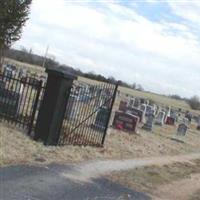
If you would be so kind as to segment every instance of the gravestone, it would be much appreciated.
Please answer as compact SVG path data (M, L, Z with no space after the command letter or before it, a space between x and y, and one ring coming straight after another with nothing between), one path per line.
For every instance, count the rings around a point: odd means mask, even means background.
M171 110L170 107L166 107L165 111L166 110L165 114L166 112L165 119L165 124L167 122L167 118L170 117Z
M149 105L146 106L146 111L145 116L148 116L151 112L152 114L153 107Z
M145 116L146 110L147 105L145 104L141 104L140 107L140 111L141 109L144 113Z
M133 106L137 108L140 106L140 99L139 98L135 98L134 105Z
M188 127L185 123L182 123L178 125L177 131L177 135L184 136L186 135Z
M160 111L156 117L155 122L156 125L158 125L162 126L164 124L165 112L161 111Z
M167 115L166 122L164 122L168 125L174 125L175 123L175 118L168 116Z
M77 96L70 96L69 98L67 107L65 115L65 119L69 120L73 120L77 119L77 118L79 114L79 107L81 106L78 106Z
M127 102L125 101L120 101L119 107L119 111L121 111L125 112L127 108Z
M151 112L148 116L146 123L144 124L142 128L148 131L152 131L153 127L154 114L152 113Z
M9 113L9 115L14 116L16 116L18 109L19 102L20 96L20 94L16 92L3 88L0 88L0 112L1 114L5 114L5 115Z
M101 131L104 131L106 127L107 119L109 115L109 109L106 107L101 107L98 111L96 117L95 122L92 126L95 128L96 128Z
M137 116L127 113L125 113L117 111L116 113L115 111L115 114L113 122L113 127L118 129L130 131L132 132L136 132L138 123L139 122L139 118Z
M144 120L144 112L141 110L136 108L132 108L128 107L126 111L126 112L139 117L139 122L143 122Z
M135 98L134 100L134 98L130 98L129 102L128 107L134 107Z

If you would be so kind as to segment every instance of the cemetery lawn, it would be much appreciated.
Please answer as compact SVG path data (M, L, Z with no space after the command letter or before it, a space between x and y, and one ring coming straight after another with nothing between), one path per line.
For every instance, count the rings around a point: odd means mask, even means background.
M200 152L200 135L199 131L195 130L195 124L192 124L186 136L173 140L172 139L176 132L176 126L166 126L162 127L156 126L154 128L154 133L150 133L140 129L138 134L129 134L125 132L115 130L110 128L103 148L87 147L74 146L70 145L60 146L45 146L41 143L33 141L33 140L20 130L16 130L16 128L4 123L0 123L0 166L16 165L20 164L39 165L54 163L66 164L75 163L88 160L111 159L124 159L143 158L155 156L185 154L195 152Z
M133 170L124 171L122 172L117 172L113 173L106 177L113 182L117 182L131 189L133 189L139 192L143 192L149 194L154 199L196 199L200 199L198 195L200 194L200 160L193 160L192 162L178 163L168 164L170 165L158 166L156 165L137 168Z

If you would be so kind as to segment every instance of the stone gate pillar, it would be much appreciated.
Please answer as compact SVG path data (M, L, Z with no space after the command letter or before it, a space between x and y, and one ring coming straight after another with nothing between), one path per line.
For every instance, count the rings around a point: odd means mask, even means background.
M73 83L73 80L77 78L72 74L66 73L67 72L58 68L50 68L46 70L48 77L45 91L44 96L39 112L36 124L35 133L34 139L43 141L45 145L57 145L59 140L61 128L65 112L65 108L69 97L71 88Z

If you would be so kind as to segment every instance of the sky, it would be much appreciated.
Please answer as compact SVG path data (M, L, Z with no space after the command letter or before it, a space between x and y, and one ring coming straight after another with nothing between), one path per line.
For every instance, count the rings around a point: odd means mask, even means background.
M190 0L186 1L182 0L138 0L134 1L128 0L76 0L72 1L62 0L33 0L30 13L30 17L25 26L20 40L14 44L14 48L21 48L22 46L28 49L32 49L34 53L44 55L47 46L49 46L48 56L56 58L60 63L80 69L85 72L93 72L101 74L107 77L112 76L119 80L125 81L129 83L137 83L142 85L145 90L162 94L177 94L183 97L190 97L194 95L200 95L200 1Z

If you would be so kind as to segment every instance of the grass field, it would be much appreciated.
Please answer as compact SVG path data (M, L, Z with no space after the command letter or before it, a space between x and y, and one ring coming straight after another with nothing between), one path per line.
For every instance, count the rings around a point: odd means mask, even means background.
M61 163L79 162L84 160L99 159L117 159L136 158L157 156L164 155L170 155L185 154L193 152L200 152L200 142L199 131L196 130L196 124L191 125L187 136L178 138L184 142L182 144L171 139L176 133L176 126L169 126L165 125L164 127L156 126L155 125L153 134L145 131L145 130L139 128L138 134L129 133L109 128L104 147L103 148L72 146L73 145L57 146L45 146L41 143L33 141L33 140L20 130L16 130L16 127L4 123L0 123L0 166L22 164L40 164L42 159L42 164L46 164L54 162Z
M147 92L139 91L131 89L124 87L119 87L119 91L125 94L136 97L146 98L153 101L157 104L161 106L169 106L177 109L180 108L185 111L188 110L195 114L200 114L200 111L192 110L188 104L184 101L180 100L176 100L163 95ZM16 65L17 67L21 67L26 68L26 69L37 73L38 74L44 74L45 72L45 68L44 70L41 66L33 65L29 64L20 62L10 59L5 58L5 63L8 63ZM99 85L103 82L101 82L94 80L89 79L84 77L78 77L78 80L89 84L94 84Z

